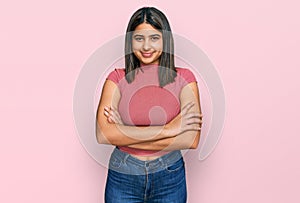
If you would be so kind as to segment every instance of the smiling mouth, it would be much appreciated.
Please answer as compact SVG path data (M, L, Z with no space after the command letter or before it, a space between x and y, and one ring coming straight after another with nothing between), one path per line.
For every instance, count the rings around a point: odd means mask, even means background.
M145 58L151 58L153 54L154 53L145 53L141 52L142 56Z

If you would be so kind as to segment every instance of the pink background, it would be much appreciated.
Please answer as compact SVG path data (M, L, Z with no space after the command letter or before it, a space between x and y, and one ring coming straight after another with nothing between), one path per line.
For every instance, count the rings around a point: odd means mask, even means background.
M118 1L101 2L97 1L30 1L8 1L0 3L0 68L0 124L1 143L0 148L1 171L0 176L0 202L13 202L50 203L55 202L90 203L103 202L103 195L106 173L106 169L95 162L80 144L73 121L72 102L76 80L83 65L90 55L103 44L114 37L124 33L130 16L135 10L144 5L153 5L162 10L169 18L173 31L191 40L204 50L217 68L225 88L227 113L224 131L221 139L213 153L204 161L198 161L197 156L186 156L189 203L239 203L266 202L270 203L299 202L300 175L299 120L300 89L299 70L300 25L299 2L295 0L217 1L150 1Z

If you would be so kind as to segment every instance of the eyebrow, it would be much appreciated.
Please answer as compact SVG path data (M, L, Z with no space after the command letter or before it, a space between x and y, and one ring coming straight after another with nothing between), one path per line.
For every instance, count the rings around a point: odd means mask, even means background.
M139 36L140 37L144 37L144 35L140 34L136 34L132 36L134 37ZM152 34L148 36L152 37L156 36L160 37L160 35L158 34Z

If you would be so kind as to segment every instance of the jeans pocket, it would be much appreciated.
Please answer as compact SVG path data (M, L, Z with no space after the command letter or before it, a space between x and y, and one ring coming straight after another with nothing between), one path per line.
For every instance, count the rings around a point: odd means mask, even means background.
M109 162L109 168L116 169L120 168L122 166L123 162L122 160L116 157L111 157L110 161Z
M184 162L182 158L181 158L173 164L166 167L166 171L170 172L174 172L180 170L183 166L184 168Z

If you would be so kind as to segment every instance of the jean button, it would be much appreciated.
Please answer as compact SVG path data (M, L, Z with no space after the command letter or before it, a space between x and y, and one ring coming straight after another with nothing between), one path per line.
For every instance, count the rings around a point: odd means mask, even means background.
M145 166L148 167L149 167L149 163L146 163Z

